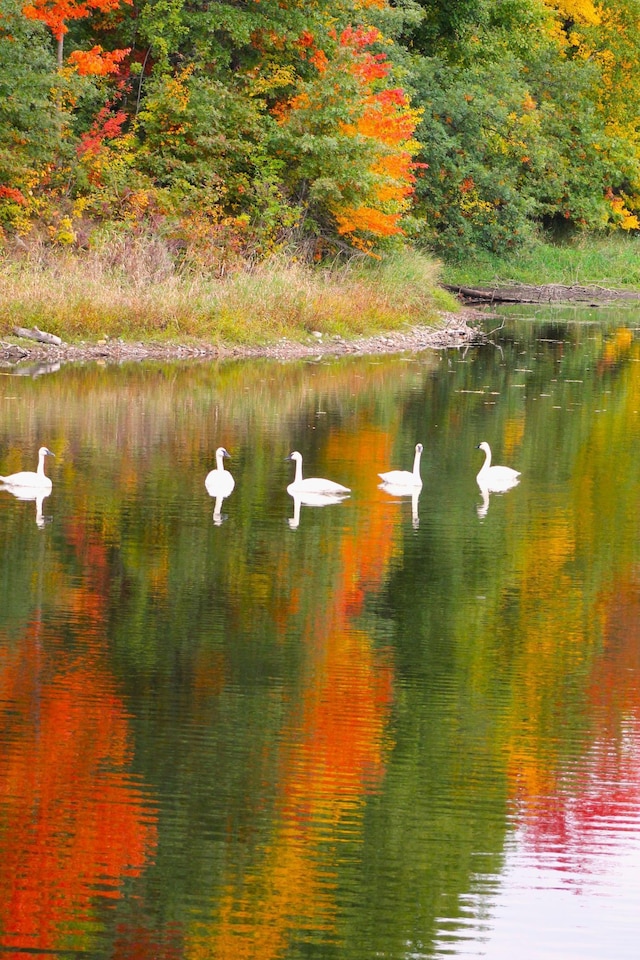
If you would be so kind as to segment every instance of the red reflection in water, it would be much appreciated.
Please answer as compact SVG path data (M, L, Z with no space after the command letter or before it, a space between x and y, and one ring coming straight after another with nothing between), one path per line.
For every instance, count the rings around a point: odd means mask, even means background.
M593 855L610 846L616 835L640 832L640 585L634 579L618 585L615 593L602 599L602 614L605 625L605 640L602 654L594 665L589 695L593 734L587 751L554 775L556 786L553 792L523 798L519 815L523 823L525 842L537 852L554 851L557 855L550 865L559 870L575 871L577 864L585 873L594 870Z
M106 592L105 557L97 544L83 543L89 549L78 551L93 572L84 584L60 591L57 605L73 613L77 629L72 652L55 632L41 623L38 615L18 643L0 638L0 741L4 746L0 760L0 945L4 950L57 951L87 946L87 937L96 934L96 900L121 897L124 879L138 876L156 846L156 825L141 790L130 779L132 750L127 715L101 651ZM73 543L82 543L82 536L71 537Z

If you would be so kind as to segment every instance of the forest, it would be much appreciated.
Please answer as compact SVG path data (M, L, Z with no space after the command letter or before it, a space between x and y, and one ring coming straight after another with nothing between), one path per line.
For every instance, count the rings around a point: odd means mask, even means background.
M375 255L406 242L445 259L514 251L543 230L556 237L580 232L636 231L640 223L640 0L280 0L0 0L0 243L5 249L30 240L70 250L96 249L113 237L160 237L175 258L220 270L234 262L262 260L284 249L311 263L359 251Z

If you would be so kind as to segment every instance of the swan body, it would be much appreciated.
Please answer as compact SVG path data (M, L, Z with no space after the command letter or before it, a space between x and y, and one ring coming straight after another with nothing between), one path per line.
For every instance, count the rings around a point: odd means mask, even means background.
M333 481L322 478L307 478L303 479L302 472L302 456L298 451L294 451L285 459L295 462L296 466L294 479L292 483L288 485L287 490L292 496L298 495L336 495L347 494L351 492L349 488Z
M417 443L415 449L414 463L412 471L400 470L394 470L384 473L377 474L385 484L395 487L410 488L422 488L422 481L420 473L420 460L423 449L422 443Z
M6 488L21 488L25 487L35 489L39 491L46 490L50 492L52 488L52 482L50 478L46 476L44 469L45 457L48 455L55 456L49 449L43 446L39 448L38 455L38 466L36 471L23 471L7 476L0 476L0 481L4 484Z
M219 447L216 451L216 468L210 471L205 478L205 486L210 496L217 498L226 498L233 490L235 485L235 481L232 475L224 466L224 457L231 457L224 447Z
M481 490L486 490L490 492L496 492L505 491L516 484L520 476L520 472L508 467L491 465L491 450L488 442L483 442L478 445L478 449L482 450L485 454L485 461L476 478Z

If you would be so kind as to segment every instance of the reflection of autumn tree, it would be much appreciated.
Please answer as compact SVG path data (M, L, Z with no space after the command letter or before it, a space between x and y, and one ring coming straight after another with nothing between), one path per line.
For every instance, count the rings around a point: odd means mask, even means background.
M604 624L604 645L602 654L594 663L589 691L589 704L592 722L591 738L584 756L574 758L570 771L564 771L550 792L529 800L525 827L526 840L538 850L553 845L564 852L563 862L567 864L567 856L585 858L599 846L604 823L610 843L612 830L627 830L629 816L637 810L640 799L640 583L637 578L620 585L600 602Z
M306 665L298 709L293 710L282 732L275 835L259 852L259 861L236 880L228 880L220 898L218 928L213 932L206 928L194 929L187 956L226 958L273 958L281 955L291 930L301 926L334 938L337 924L335 896L337 877L329 849L338 839L358 840L364 797L375 788L383 774L387 737L385 729L392 692L392 670L387 655L376 649L369 633L355 626L367 590L379 587L394 549L393 527L389 522L383 500L376 500L361 528L346 530L340 541L326 545L328 567L339 571L335 584L315 595L313 604L302 598L303 588L292 592L288 610L281 611L281 631L299 630L306 649ZM366 428L355 436L332 435L331 445L350 443L363 486L374 485L378 464L389 461L390 435Z
M638 645L637 528L636 515L640 486L637 481L620 488L620 477L612 464L633 462L636 441L633 427L640 401L640 377L637 361L640 351L627 330L619 329L602 347L598 368L601 376L616 374L615 408L586 422L574 460L573 495L563 503L549 502L548 510L529 520L511 590L517 592L517 613L505 621L503 650L511 650L513 660L502 665L511 677L511 694L505 724L512 794L519 800L530 837L544 843L553 838L570 846L585 841L588 820L614 814L620 805L640 795L637 734L640 721L640 667Z
M155 844L155 829L143 795L129 777L132 754L127 715L101 651L104 623L105 550L76 528L69 537L93 575L78 586L63 589L57 602L77 628L76 646L69 646L55 628L42 623L39 611L17 646L0 639L3 667L0 673L2 742L14 745L0 757L0 783L2 867L0 874L0 944L6 949L29 949L50 952L75 948L91 932L95 934L95 903L98 898L117 899L127 878L138 876Z

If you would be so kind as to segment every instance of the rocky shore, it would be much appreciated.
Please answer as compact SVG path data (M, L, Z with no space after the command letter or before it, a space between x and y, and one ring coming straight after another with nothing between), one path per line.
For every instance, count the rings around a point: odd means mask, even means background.
M440 327L417 326L404 330L349 340L338 336L324 336L318 332L311 334L306 342L283 339L270 344L253 346L198 343L126 342L119 339L102 340L70 344L37 342L23 337L0 338L0 368L21 370L32 365L55 366L73 362L84 363L88 362L117 363L154 360L220 359L262 357L284 360L302 359L308 357L399 353L467 346L485 339L479 320L487 315L471 310L465 310L459 313L443 315L443 323Z

